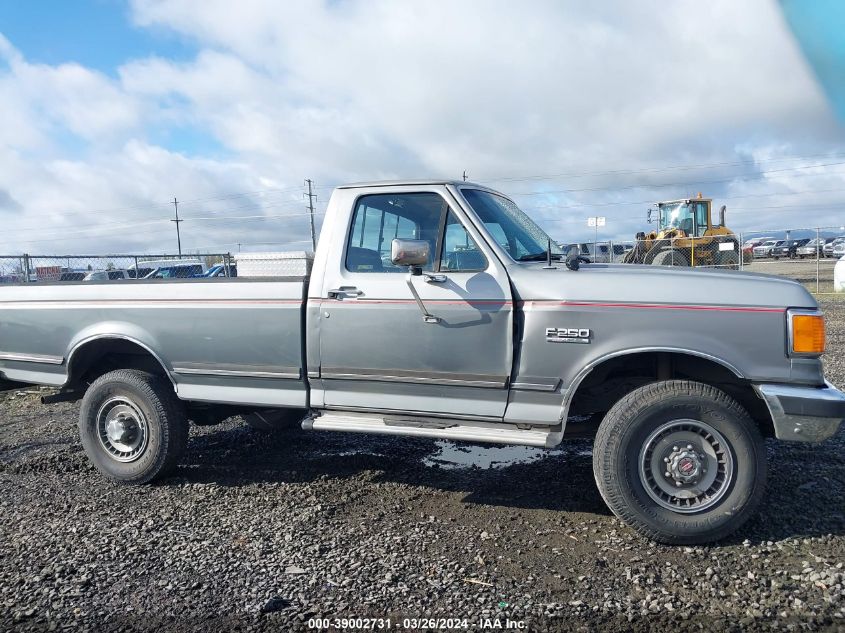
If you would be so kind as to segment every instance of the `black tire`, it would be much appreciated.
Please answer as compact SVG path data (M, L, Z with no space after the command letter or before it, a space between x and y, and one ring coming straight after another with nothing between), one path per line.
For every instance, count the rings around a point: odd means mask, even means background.
M765 492L767 466L765 445L759 430L744 408L728 395L714 387L697 382L671 380L648 384L633 391L614 405L599 426L593 453L594 474L601 495L614 514L639 533L655 541L668 544L699 544L723 539L739 528L753 515ZM668 509L651 495L660 495L659 486L674 483L668 476L660 485L656 475L650 479L644 473L650 463L659 463L668 470L658 449L644 454L654 434L669 425L683 425L682 420L691 420L715 430L724 440L724 454L731 457L730 477L725 476L718 495L696 497L706 506L699 511L678 505L688 501L667 495L663 502L677 509ZM703 465L718 464L711 476L718 482L723 468L716 459ZM679 446L674 446L672 455L677 454ZM670 451L667 443L661 450ZM694 482L689 489L694 492Z
M293 427L306 416L307 411L303 409L268 409L255 412L242 416L247 425L253 429L258 431L271 433L289 429Z
M718 268L735 270L739 269L739 260L736 250L726 251L719 251L717 250L714 257L715 264Z
M686 255L680 249L666 249L655 253L651 260L651 264L659 266L689 267L690 263Z
M90 385L82 400L79 424L80 436L85 452L96 468L111 481L123 484L144 484L163 477L174 470L186 447L189 431L184 404L177 398L171 383L165 378L137 370L122 369L104 374ZM106 431L110 422L117 423L126 435L116 439Z

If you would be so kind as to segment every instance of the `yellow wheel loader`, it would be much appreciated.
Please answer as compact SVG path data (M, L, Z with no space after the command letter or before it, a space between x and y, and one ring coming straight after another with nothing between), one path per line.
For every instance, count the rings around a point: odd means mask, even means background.
M637 232L634 248L627 253L623 261L629 263L681 266L702 266L739 269L740 246L738 237L725 224L725 206L721 207L718 224L714 222L711 213L712 199L704 198L699 194L698 198L676 200L657 203L655 208L649 209L648 222L656 221L657 229L648 233Z

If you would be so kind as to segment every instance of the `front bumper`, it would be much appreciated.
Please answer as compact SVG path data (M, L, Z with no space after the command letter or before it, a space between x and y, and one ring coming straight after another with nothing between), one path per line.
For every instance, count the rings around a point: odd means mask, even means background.
M759 384L753 385L758 394L765 402L771 414L774 426L775 436L780 440L810 442L820 442L834 436L845 416L845 395L827 382L825 387L811 387L781 384Z

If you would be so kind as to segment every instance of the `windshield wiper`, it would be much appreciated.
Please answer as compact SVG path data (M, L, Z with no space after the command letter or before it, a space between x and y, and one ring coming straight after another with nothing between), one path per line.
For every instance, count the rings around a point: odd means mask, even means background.
M542 252L540 253L536 253L528 254L518 257L516 261L541 261L546 260L549 255L547 252ZM562 259L562 255L558 254L551 254L550 257L552 260L559 261Z

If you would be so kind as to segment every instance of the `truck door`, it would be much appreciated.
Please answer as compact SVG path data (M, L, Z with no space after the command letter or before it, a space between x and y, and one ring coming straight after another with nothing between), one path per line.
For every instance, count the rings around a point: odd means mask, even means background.
M513 303L506 271L444 186L401 187L345 191L352 213L345 230L344 247L328 254L320 295L309 302L310 315L316 316L315 300L319 301L319 380L312 379L312 405L340 409L471 417L481 419L502 419L506 405L512 360ZM426 320L408 285L408 269L391 264L391 247L394 237L429 241L430 258L421 275L410 279L432 319Z

